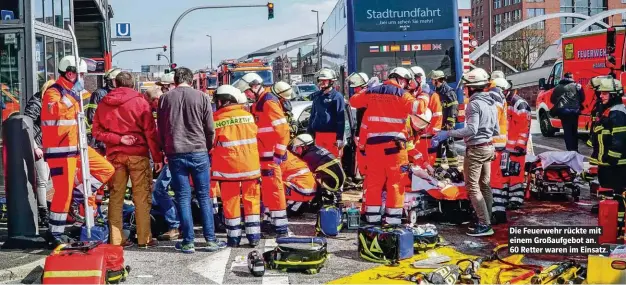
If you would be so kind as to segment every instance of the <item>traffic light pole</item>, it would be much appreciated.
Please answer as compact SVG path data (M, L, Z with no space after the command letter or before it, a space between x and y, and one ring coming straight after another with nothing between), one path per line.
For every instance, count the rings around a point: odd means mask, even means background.
M187 15L192 12L197 10L212 9L240 8L253 8L268 7L267 3L262 5L237 5L215 6L199 6L193 7L187 10L180 15L176 21L171 31L170 40L170 57L171 63L175 63L174 52L174 38L177 27L182 19Z
M122 53L134 51L152 50L153 49L166 49L166 47L164 46L160 46L158 47L140 48L132 49L122 50L115 53L112 57L113 58L117 55Z

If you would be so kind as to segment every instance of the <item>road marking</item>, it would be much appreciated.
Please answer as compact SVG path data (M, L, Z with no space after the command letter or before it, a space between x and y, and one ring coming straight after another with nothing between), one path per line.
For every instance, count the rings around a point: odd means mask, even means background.
M138 275L137 278L154 278L154 276L152 275Z
M226 267L228 263L230 256L231 252L231 248L226 248L197 262L190 265L188 267L190 270L218 284L223 284L224 278L226 271Z
M274 270L268 270L263 277L262 284L289 284L289 278L286 273L281 272ZM275 239L266 239L264 246L264 252L270 251L274 250L277 245Z

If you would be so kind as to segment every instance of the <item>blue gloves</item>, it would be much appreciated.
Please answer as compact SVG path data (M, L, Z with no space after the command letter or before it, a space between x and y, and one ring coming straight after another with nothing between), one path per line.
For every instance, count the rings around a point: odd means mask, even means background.
M286 160L286 155L282 156L280 156L276 154L273 157L273 162L278 165L282 164L282 162Z
M441 142L449 138L449 134L448 131L444 130L439 132L432 138L431 143L431 147L434 148L438 146Z

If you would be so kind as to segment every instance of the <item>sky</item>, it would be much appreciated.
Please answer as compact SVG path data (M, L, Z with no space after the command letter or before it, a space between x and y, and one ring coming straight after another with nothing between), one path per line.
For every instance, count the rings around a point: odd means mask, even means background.
M187 15L178 25L174 40L174 61L180 66L186 66L195 69L208 67L210 63L210 41L206 35L211 35L213 40L213 65L216 66L222 59L236 59L256 50L284 40L316 32L316 13L311 12L312 8L319 11L320 24L326 20L338 0L272 0L275 4L275 19L267 20L267 8L250 8L203 10L197 10ZM168 50L165 54L169 57L170 32L178 16L191 7L205 5L230 5L267 4L265 0L110 0L109 4L113 7L114 15L112 22L112 36L115 37L115 23L131 23L131 42L114 42L113 53L121 50L168 45ZM167 64L166 60L157 61L157 54L163 50L150 50L124 53L113 58L113 66L140 71L142 65ZM459 0L459 8L470 8L470 0Z

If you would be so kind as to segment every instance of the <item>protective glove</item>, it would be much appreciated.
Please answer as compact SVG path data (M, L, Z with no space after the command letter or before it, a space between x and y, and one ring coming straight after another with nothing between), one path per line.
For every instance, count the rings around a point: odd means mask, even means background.
M431 147L433 148L437 147L440 143L449 138L449 132L444 130L439 132L432 138L431 143Z
M281 165L284 160L284 157L280 156L275 154L273 157L273 162L278 165Z
M346 145L345 141L341 140L337 140L335 145L340 149L341 149Z

